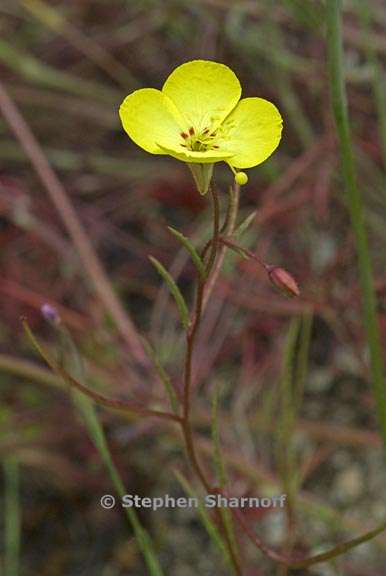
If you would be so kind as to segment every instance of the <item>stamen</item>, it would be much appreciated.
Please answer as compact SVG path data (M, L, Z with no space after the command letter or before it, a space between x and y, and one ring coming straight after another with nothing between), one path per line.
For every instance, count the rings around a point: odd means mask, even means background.
M208 134L209 132L209 128L205 128L203 132L203 134Z
M219 147L220 146L216 145L211 146L216 149L219 149Z

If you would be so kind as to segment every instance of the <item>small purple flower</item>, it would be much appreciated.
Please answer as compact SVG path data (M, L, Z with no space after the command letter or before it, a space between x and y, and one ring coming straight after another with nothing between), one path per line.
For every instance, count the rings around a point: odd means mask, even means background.
M48 303L44 303L41 307L40 309L43 316L46 321L50 323L55 325L59 325L61 321L60 317L56 308L51 305Z

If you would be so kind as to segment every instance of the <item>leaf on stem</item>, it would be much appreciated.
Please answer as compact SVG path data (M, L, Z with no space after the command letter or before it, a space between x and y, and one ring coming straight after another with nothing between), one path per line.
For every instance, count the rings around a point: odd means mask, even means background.
M178 411L178 399L176 393L169 376L163 367L158 357L156 352L151 345L147 339L143 337L142 340L146 351L151 360L156 371L160 379L164 386L165 390L168 396L170 404L173 410L177 415Z
M236 229L233 234L234 237L240 236L246 232L255 219L257 214L257 210L255 210L245 218L239 225Z
M170 274L164 267L155 257L149 256L150 260L162 278L163 278L176 302L182 324L185 330L188 330L190 325L189 311L183 296L180 290Z
M193 245L190 240L177 230L170 226L167 226L168 230L177 238L186 249L189 253L199 275L202 282L206 281L206 273L205 266L201 258Z
M83 393L74 389L74 402L82 416L89 435L110 477L113 486L121 499L126 493L125 485L119 471L114 463L103 427L99 419L96 407L93 401ZM163 572L155 552L153 543L149 534L142 525L135 510L125 507L125 513L135 535L139 548L142 553L148 569L151 576L163 576ZM61 322L52 324L63 348L64 366L69 365L69 370L74 371L82 386L85 379L83 360L70 333ZM30 339L39 352L43 349L25 323L24 327ZM49 359L44 356L45 361Z

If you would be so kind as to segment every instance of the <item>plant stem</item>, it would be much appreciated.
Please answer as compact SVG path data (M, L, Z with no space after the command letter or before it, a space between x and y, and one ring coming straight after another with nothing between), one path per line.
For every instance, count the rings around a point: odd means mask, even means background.
M185 421L189 419L190 407L190 393L192 377L192 363L194 346L196 337L201 320L204 294L208 278L216 260L220 229L219 222L219 202L217 193L213 187L211 192L213 203L213 236L211 242L210 251L206 268L206 280L198 278L198 283L195 309L190 328L187 332L186 338L187 342L187 346L184 376L184 402L183 413Z
M386 395L384 379L384 369L381 350L379 328L377 316L377 305L366 230L364 220L362 200L358 187L351 142L344 77L340 4L340 0L327 0L327 40L331 93L337 131L339 140L343 174L350 213L352 229L355 237L360 281L362 293L362 301L363 315L367 333L367 337L370 353L371 377L381 435L386 451Z
M236 183L234 187L230 189L229 207L222 233L226 236L231 236L234 230L238 211L239 201L240 186ZM222 246L219 251L216 263L209 277L203 300L203 308L204 310L219 276L226 251L226 247Z
M198 459L194 443L193 431L190 421L191 404L190 399L192 379L192 372L193 356L196 339L202 316L204 305L204 299L207 286L211 276L211 273L215 265L219 242L220 230L220 211L218 195L214 187L210 189L213 206L213 234L210 244L210 250L206 266L206 271L205 278L198 277L197 291L195 307L190 327L186 333L186 352L184 372L183 414L181 425L187 452L188 458L201 483L208 494L214 491ZM223 530L224 537L236 575L241 575L241 569L235 552L222 518L220 511L216 509L215 513L218 521Z
M201 321L203 300L207 279L215 262L219 235L219 202L217 193L212 186L211 191L213 206L213 233L206 271L205 279L198 277L198 283L195 308L191 325L186 334L186 353L184 373L183 417L182 422L182 427L188 455L192 465L206 490L210 493L210 484L207 480L199 462L195 450L192 430L190 422L190 397L192 378L192 367L194 347L197 333Z

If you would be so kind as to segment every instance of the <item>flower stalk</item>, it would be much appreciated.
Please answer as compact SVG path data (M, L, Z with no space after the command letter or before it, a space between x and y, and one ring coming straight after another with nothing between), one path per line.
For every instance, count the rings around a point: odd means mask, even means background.
M215 188L211 186L210 193L212 198L213 212L213 235L210 244L210 249L205 269L206 273L204 277L198 274L195 307L193 312L190 326L186 333L186 350L184 370L183 415L181 421L181 426L185 443L188 458L196 474L207 493L212 493L214 490L203 469L196 452L192 427L190 419L191 413L191 403L190 398L191 394L192 378L193 358L196 340L203 313L205 293L211 273L215 264L218 250L220 233L220 210L218 194ZM238 559L228 531L220 512L217 508L215 512L217 521L222 528L225 541L234 570L237 575L242 574Z

